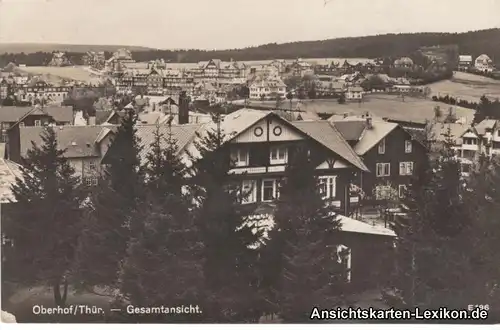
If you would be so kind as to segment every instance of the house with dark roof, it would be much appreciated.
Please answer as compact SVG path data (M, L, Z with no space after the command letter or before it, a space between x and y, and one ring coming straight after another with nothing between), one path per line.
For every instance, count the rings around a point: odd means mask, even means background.
M354 173L368 170L363 162L336 129L328 121L288 121L272 111L263 111L251 109L242 109L225 116L221 124L221 128L228 137L227 143L221 152L229 161L233 160L235 165L231 172L239 177L245 190L250 192L247 203L257 203L272 204L279 196L279 183L284 174L285 168L297 147L304 146L310 151L311 157L317 165L317 171L322 187L322 193L325 199L330 201L342 214L349 214L350 203L348 191ZM204 129L214 128L214 122L204 125ZM190 150L190 155L195 155L197 150Z
M266 227L261 242L248 248L259 248L260 244L266 244L267 230L273 230L273 216L280 191L280 183L284 175L286 166L292 158L298 147L306 147L316 167L320 192L325 200L337 209L337 216L341 217L343 234L336 240L337 248L347 252L344 260L351 271L348 279L357 285L372 285L381 278L377 276L363 276L375 269L381 270L381 265L392 265L384 258L389 256L395 234L392 230L342 216L350 214L350 205L349 190L356 173L369 171L367 167L335 126L327 121L314 120L288 121L275 112L250 109L244 108L225 116L219 124L212 122L203 124L165 125L137 125L137 133L143 147L140 157L144 163L157 127L165 134L171 131L177 142L179 155L186 166L191 166L192 159L201 156L196 147L196 142L209 131L216 129L218 124L225 135L224 145L217 152L232 165L230 172L233 180L241 184L241 189L247 193L242 206L253 210L252 215L247 219L247 223L258 222L261 228ZM101 163L105 164L115 151L112 144Z
M73 122L73 112L71 107L52 106L42 107L39 105L32 107L15 107L17 106L0 107L0 121L2 132L2 142L8 143L8 139L11 134L17 134L19 127L30 126L43 126L52 123L59 125L71 125Z
M77 175L81 177L87 184L96 184L98 175L99 175L102 156L106 154L114 132L114 127L110 126L52 126L56 134L58 143L58 148L65 151L64 155L69 161L75 170ZM41 135L46 127L36 126L31 127L19 127L19 135L15 138L9 139L9 159L17 163L22 164L22 158L26 157L28 152L32 148L32 144L41 145L42 141Z
M390 187L398 191L399 196L402 197L413 173L418 166L426 152L424 145L400 125L370 116L341 118L334 116L328 120L342 135L352 147L357 155L361 157L370 172L360 172L356 177L355 184L360 187L367 196L376 199L386 198L385 195Z

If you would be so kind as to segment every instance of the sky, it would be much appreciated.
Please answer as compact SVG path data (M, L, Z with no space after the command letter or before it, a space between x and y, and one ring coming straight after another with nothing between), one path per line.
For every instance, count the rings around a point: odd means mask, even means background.
M461 32L500 27L500 0L329 0L325 6L325 0L99 0L0 0L0 43L46 43L131 45L167 49L191 48L204 49L222 49L247 47L276 42L276 43L393 33L418 32Z

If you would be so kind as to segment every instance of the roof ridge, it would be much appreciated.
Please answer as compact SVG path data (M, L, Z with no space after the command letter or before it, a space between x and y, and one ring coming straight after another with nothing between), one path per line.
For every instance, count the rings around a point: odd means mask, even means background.
M336 135L340 138L342 144L343 142L344 146L346 146L349 151L362 166L359 168L368 171L368 169L360 157L348 143L340 132L331 122L327 121L326 120L327 125L328 125L332 128Z

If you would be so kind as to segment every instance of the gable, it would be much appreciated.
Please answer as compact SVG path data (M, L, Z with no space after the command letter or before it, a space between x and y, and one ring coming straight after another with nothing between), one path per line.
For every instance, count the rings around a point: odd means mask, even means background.
M284 121L275 116L270 116L260 120L245 130L231 141L233 143L266 142L267 141L298 141L304 139L304 135L294 128L289 125Z
M318 166L317 165L316 169L335 169L344 168L348 168L351 166L345 161L340 159L336 160L332 159L327 159L329 160L326 160Z

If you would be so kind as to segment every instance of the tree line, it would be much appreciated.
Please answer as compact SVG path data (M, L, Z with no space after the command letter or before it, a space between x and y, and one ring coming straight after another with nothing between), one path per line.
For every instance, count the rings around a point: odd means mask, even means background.
M494 102L484 95L481 97L479 102L476 102L459 99L448 95L443 96L433 96L431 100L440 102L451 105L456 105L465 108L477 110L474 116L474 123L478 123L487 118L491 119L500 120L500 100L495 98Z
M219 127L198 134L194 150L188 156L189 167L182 161L171 126L165 130L157 128L145 160L138 158L143 148L134 128L138 117L130 110L116 132L105 171L96 187L82 184L57 144L57 135L50 126L42 133L43 143L32 147L23 161L22 175L13 186L14 201L9 206L3 225L3 233L14 243L3 265L5 279L26 286L45 285L52 288L56 305L63 306L74 290L89 292L105 292L111 296L113 306L165 306L198 305L202 313L159 315L139 318L117 313L107 322L255 322L264 314L276 313L289 322L306 321L312 305L329 306L339 298L346 280L346 270L330 248L341 225L320 196L313 166L304 147L298 147L281 183L280 195L269 241L263 241L263 226L252 219L254 207L241 203L249 194L237 179L228 173L231 164L224 155L229 156L226 134ZM214 122L220 123L220 115L214 114Z
M409 56L424 46L449 45L456 45L462 54L469 54L476 57L484 53L495 59L500 59L500 48L496 42L500 37L500 29L488 29L484 30L461 33L430 33L390 34L360 37L331 39L319 41L304 41L280 44L272 43L255 47L249 47L241 49L217 50L198 50L194 49L176 50L152 50L131 52L133 57L136 61L144 62L162 58L168 61L183 63L192 63L209 60L215 58L227 61L231 60L242 61L273 59L288 59L300 57L305 58L327 58L331 57L348 58L376 58ZM44 52L38 52L31 54L6 54L0 55L0 63L2 67L11 62L33 66L47 65L53 54ZM68 58L75 64L81 64L81 59L84 53L68 53ZM110 57L112 53L106 52L106 58Z

